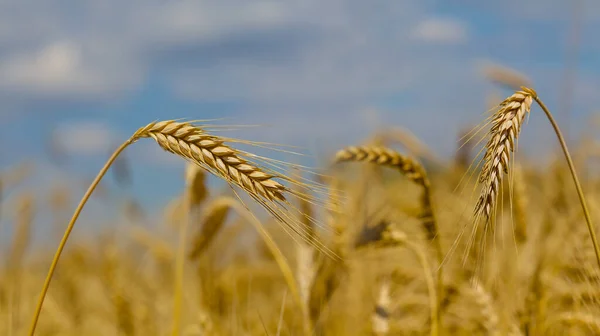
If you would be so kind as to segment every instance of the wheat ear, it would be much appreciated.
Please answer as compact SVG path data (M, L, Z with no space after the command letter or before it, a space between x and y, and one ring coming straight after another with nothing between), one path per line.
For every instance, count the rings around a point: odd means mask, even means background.
M192 215L193 208L199 204L206 196L206 190L204 187L204 176L201 172L201 168L190 162L186 167L185 181L186 187L184 191L183 204L184 202L183 221L179 227L179 235L178 248L176 256L176 260L173 302L173 313L171 335L176 336L180 334L181 322L183 294L185 271L185 255L187 239L187 235Z
M379 165L388 166L396 169L412 181L420 185L424 188L424 196L422 200L423 209L422 220L423 226L429 240L434 242L439 261L441 262L443 258L443 251L441 247L439 228L432 209L431 190L431 185L429 181L425 170L420 163L413 159L388 148L379 146L363 146L359 147L351 146L337 152L335 159L336 162L359 161L375 163Z
M479 181L483 186L474 211L476 220L483 217L487 224L495 208L497 197L504 175L509 172L510 159L514 152L516 147L516 142L519 136L522 124L526 116L530 113L531 105L533 100L531 91L518 91L500 103L500 108L494 115L491 122L491 127L489 131L489 139L485 147L486 151L483 160L483 166L479 177Z
M521 90L516 92L501 103L498 111L493 115L489 133L490 137L486 146L486 152L483 159L484 164L479 177L479 183L483 184L481 193L475 208L475 221L482 217L488 225L496 204L497 196L504 174L509 172L509 163L516 147L516 142L520 133L522 123L530 111L533 100L539 105L546 115L553 128L563 152L573 179L594 248L598 265L600 268L600 249L582 188L576 173L574 164L563 136L556 122L548 109L538 96L535 90L521 86Z
M440 324L439 310L440 296L436 289L433 278L431 275L431 268L426 255L419 245L409 240L405 232L399 230L389 223L386 228L382 233L381 241L384 245L399 246L405 246L414 253L422 267L429 294L429 300L431 324L430 336L438 336Z
M33 336L37 325L45 297L49 288L56 267L72 230L84 206L108 170L120 154L130 145L142 138L153 138L163 149L180 156L198 165L207 171L225 180L231 185L238 186L247 193L278 220L299 235L303 237L303 232L289 222L290 220L278 207L286 204L284 193L288 193L303 197L310 196L296 193L275 180L274 178L280 178L292 183L301 184L282 175L270 174L247 158L256 156L236 150L224 144L224 140L218 137L207 134L204 129L190 123L169 120L151 123L135 132L130 138L118 147L105 164L91 184L78 205L66 229L53 258L38 300L31 323L28 335Z
M417 184L423 187L424 191L421 200L422 207L421 222L426 233L429 241L433 242L436 251L439 268L437 272L437 277L438 293L443 293L443 280L442 265L444 257L443 250L441 244L439 227L433 210L431 186L425 170L420 163L413 159L388 148L379 146L360 146L362 147L351 146L337 152L335 158L336 162L355 161L361 161L375 163L379 165L388 166L394 168L411 180Z

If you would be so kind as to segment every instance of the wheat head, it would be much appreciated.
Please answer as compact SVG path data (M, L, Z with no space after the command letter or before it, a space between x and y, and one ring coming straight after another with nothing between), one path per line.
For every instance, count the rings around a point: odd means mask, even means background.
M272 169L268 169L258 165L252 159L260 157L233 148L225 144L225 138L208 134L204 129L191 123L169 120L151 123L139 129L132 137L133 141L142 138L152 138L165 150L184 158L209 172L242 189L282 224L287 233L312 245L316 248L334 258L340 257L333 253L321 242L311 239L310 231L296 218L290 213L295 210L284 194L292 195L298 198L307 200L313 204L319 204L320 200L308 193L312 192L323 193L321 186L301 180L290 178ZM280 183L276 179L285 181L304 190L305 192L295 190ZM233 141L251 144L250 142L229 139ZM271 165L277 167L272 160ZM277 162L280 166L285 163Z
M335 160L337 162L352 161L361 161L374 163L395 168L402 172L409 179L420 185L428 187L429 183L424 170L420 164L409 157L400 154L388 148L376 146L351 146L341 150L336 153Z
M474 211L476 220L483 217L487 223L490 218L495 207L497 197L504 175L509 172L509 166L511 157L514 153L521 128L526 116L529 114L535 93L532 89L523 88L523 90L516 92L501 103L497 112L493 115L489 132L489 139L485 147L486 151L483 158L483 166L478 180L483 186Z
M168 120L166 121L154 122L140 129L134 134L135 138L151 137L165 150L190 160L198 165L253 194L269 200L285 200L283 193L287 190L282 184L274 180L274 176L266 173L262 169L243 159L238 151L224 144L224 140L212 135L207 134L202 128L189 123Z

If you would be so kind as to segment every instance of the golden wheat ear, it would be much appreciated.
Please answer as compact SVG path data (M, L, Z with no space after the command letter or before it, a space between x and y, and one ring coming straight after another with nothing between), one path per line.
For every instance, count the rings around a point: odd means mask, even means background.
M424 188L424 195L421 201L423 209L422 221L423 227L428 239L434 243L440 264L443 258L443 253L440 240L440 235L438 225L434 215L431 196L431 186L426 171L420 163L410 157L401 154L389 148L378 146L351 146L338 151L335 157L335 162L368 162L383 166L387 166L395 169L412 181Z
M125 148L142 138L153 138L160 147L193 163L208 172L224 180L231 186L237 186L253 199L281 223L287 232L308 241L321 251L334 258L338 257L323 244L316 240L310 240L304 225L293 216L291 203L286 199L286 195L303 198L317 204L321 201L317 196L311 196L309 192L317 193L326 190L319 185L300 181L288 177L272 169L259 165L258 161L266 162L272 166L279 167L285 164L280 161L270 160L250 153L235 149L224 143L227 139L206 133L205 129L192 123L167 120L168 121L153 122L139 129L113 153L85 193L67 227L54 256L38 300L29 331L30 336L34 334L45 297L60 257L76 221L84 206L108 170ZM277 179L302 187L305 193L299 192L277 181ZM232 142L242 142L252 145L252 143L238 140Z
M423 166L416 160L408 156L403 155L389 148L378 146L351 146L338 151L335 157L335 162L368 162L383 166L391 167L399 172L415 183L421 186L424 191L421 200L422 211L421 218L421 223L429 241L434 245L439 266L437 273L437 282L438 290L441 294L443 287L443 277L442 266L444 257L439 228L433 209L431 186L427 173ZM435 314L436 321L436 325L440 323L439 315Z
M521 89L500 103L498 110L493 115L490 122L491 126L487 134L488 140L484 148L483 165L477 182L482 185L480 194L474 209L474 227L469 244L473 243L478 223L483 220L485 232L494 229L492 224L496 210L498 194L501 190L504 175L509 173L523 122L530 112L534 100L545 113L555 132L570 170L579 198L596 254L597 261L600 268L600 253L594 229L579 180L571 157L561 132L551 113L538 96L536 91L530 88L521 87Z

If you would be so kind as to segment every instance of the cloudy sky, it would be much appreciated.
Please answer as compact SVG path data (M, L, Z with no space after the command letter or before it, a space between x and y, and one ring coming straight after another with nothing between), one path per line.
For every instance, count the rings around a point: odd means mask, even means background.
M200 119L227 118L219 123L264 125L233 133L240 138L303 146L309 154L318 155L361 140L380 125L399 125L410 129L440 154L449 156L455 148L458 128L478 122L486 107L486 97L494 87L481 76L480 65L491 60L526 73L549 106L564 106L565 67L575 55L574 90L570 130L581 128L600 103L600 2L593 0L513 0L491 1L465 0L412 0L394 1L324 0L254 1L239 0L189 1L167 0L20 0L0 0L0 111L4 125L0 150L0 164L3 170L27 158L38 162L38 186L77 176L88 179L98 171L110 150L141 126L156 119ZM132 187L121 192L139 197L143 203L164 202L182 186L183 165L145 140L126 152L135 175ZM524 149L542 147L550 141L547 123L541 116L532 118L527 126L530 140ZM581 3L578 53L570 54L575 3ZM57 142L69 155L57 159L51 150Z

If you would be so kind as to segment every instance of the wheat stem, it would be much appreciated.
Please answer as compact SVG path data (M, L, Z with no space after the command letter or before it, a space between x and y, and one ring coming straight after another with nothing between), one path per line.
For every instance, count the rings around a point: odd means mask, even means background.
M178 249L177 249L175 273L174 294L173 303L172 336L176 336L180 334L183 291L183 286L185 271L185 252L187 233L189 227L192 196L192 191L188 187L184 194L184 202L185 206L183 220L179 228Z
M269 250L272 254L274 259L279 267L296 303L302 312L307 310L305 302L302 300L298 286L292 270L287 260L269 233L252 213L247 209L243 203L240 203L230 198L230 207L249 222L254 227L261 237ZM309 331L305 329L305 333L309 334Z
M594 228L582 188L576 173L575 167L563 136L554 118L546 106L536 94L532 97L545 113L554 130L564 154L569 167L582 208L593 245L598 265L600 268L600 250Z
M76 209L67 227L56 251L41 291L31 323L28 335L33 336L35 332L40 313L54 273L61 255L75 223L79 216L84 206L97 186L112 164L123 150L135 141L137 137L131 137L117 148L105 164L87 190Z

